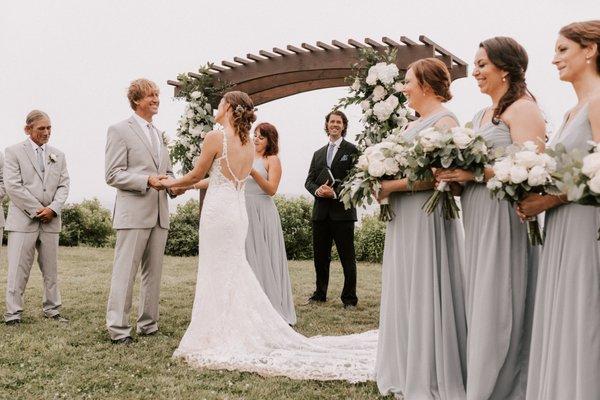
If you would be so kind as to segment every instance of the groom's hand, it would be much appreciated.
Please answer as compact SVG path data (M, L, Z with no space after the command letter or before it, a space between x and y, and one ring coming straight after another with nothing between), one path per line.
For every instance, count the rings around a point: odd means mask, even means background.
M165 189L165 186L161 183L161 179L165 179L168 177L165 175L159 175L157 176L149 176L148 180L148 184L150 188L151 187L156 190L161 190Z
M333 198L335 197L335 193L332 187L325 184L320 186L317 190L316 194L321 197L328 198Z

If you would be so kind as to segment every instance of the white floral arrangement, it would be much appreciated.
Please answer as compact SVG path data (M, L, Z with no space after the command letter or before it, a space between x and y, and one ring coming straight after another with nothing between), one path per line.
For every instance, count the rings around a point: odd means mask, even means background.
M371 204L381 188L381 179L399 179L404 177L404 170L408 165L407 155L411 147L398 135L391 135L386 139L379 143L367 147L359 157L356 165L351 174L345 182L340 193L340 197L346 208ZM386 221L391 221L394 215L388 201L381 201L379 220Z
M413 183L419 181L430 181L434 179L433 170L437 168L454 168L472 171L475 176L475 180L481 182L484 176L484 170L490 159L490 153L483 137L472 130L469 126L442 130L435 127L428 128L420 132L417 136L410 154L409 182ZM442 211L445 219L453 219L458 217L460 211L448 184L443 182L437 184L433 193L423 205L422 209L429 214L435 210L440 200L442 200Z
M577 149L567 152L562 144L557 145L555 150L548 149L547 152L556 159L559 166L553 176L557 188L559 192L566 194L568 201L583 205L600 206L600 144L590 141L591 149L587 154ZM600 240L600 228L597 239Z
M50 163L54 163L56 162L58 158L56 154L52 153L50 153L48 159L49 157L49 161Z
M514 144L506 148L506 154L497 160L493 165L494 176L487 182L487 186L493 196L501 200L507 200L512 204L518 202L531 193L546 194L557 194L554 176L557 170L557 161L547 153L538 153L536 144L531 141L527 141L520 145ZM528 221L528 234L530 245L543 245L543 236L537 218Z

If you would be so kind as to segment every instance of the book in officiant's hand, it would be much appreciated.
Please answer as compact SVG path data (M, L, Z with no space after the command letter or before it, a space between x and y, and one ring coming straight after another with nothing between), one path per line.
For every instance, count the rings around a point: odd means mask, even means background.
M326 184L329 186L333 186L335 182L335 179L330 169L326 167L321 170L321 172L317 177L315 182L319 185L323 185Z

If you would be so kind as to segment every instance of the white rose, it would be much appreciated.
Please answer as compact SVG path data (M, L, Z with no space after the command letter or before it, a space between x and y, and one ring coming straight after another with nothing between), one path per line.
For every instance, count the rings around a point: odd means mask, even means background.
M370 109L371 105L369 101L367 100L363 100L360 104L361 107L363 111L366 111Z
M387 93L384 87L380 85L378 85L374 88L373 93L373 101L376 102L377 102L383 99Z
M188 109L186 112L186 114L187 118L192 119L195 115L194 111L192 109Z
M555 172L557 168L557 164L556 160L547 154L543 153L539 155L539 156L545 167L549 172Z
M598 175L598 171L600 171L600 153L591 153L583 158L582 173L591 178L592 178Z
M505 158L500 160L493 165L493 169L494 173L496 179L502 182L508 182L510 178L510 171L513 164L509 158Z
M537 165L543 165L543 161L538 155L535 151L527 150L517 152L514 156L515 160L517 164L526 168L531 168Z
M376 85L378 77L378 69L377 65L370 67L367 76L365 80L367 84L372 86Z
M383 165L384 165L386 171L386 175L394 175L399 172L399 167L394 158L386 158L384 161Z
M402 83L403 82L397 82L393 85L393 89L394 89L396 93L401 92L403 90L404 86Z
M200 137L203 132L203 126L201 125L197 125L189 130L190 134L194 137Z
M357 91L361 88L360 80L357 77L353 83L351 87L352 90Z
M524 150L528 150L530 151L537 152L537 145L532 141L525 141L522 145Z
M425 151L428 152L436 149L441 142L441 135L439 131L434 127L430 127L420 132L419 137L419 142Z
M518 165L513 165L510 170L510 181L515 184L518 184L523 182L528 179L528 174L526 168L523 167Z
M527 182L532 187L544 185L548 179L550 177L543 166L535 165L529 172Z
M389 107L389 106L386 101L382 101L375 103L372 110L378 120L382 122L387 120L390 116L392 113L394 109Z
M394 95L391 95L385 100L387 104L392 110L392 111L396 109L398 107L399 103L399 102L398 98Z
M471 144L474 139L472 135L468 132L461 128L454 128L451 130L452 134L452 138L455 145L460 149L465 149Z
M397 116L400 118L406 118L408 114L408 110L405 108L399 108L397 112Z
M385 168L383 162L376 160L372 160L374 161L371 161L368 167L368 171L371 176L376 177L380 177L384 175L385 173Z
M600 174L595 175L592 179L588 181L588 185L591 191L597 194L600 194Z
M368 170L369 163L368 162L367 156L363 154L364 155L359 156L357 163L357 166L359 169L366 170L364 171Z
M198 91L195 91L190 94L190 96L194 99L196 99L202 96L202 93Z
M502 182L494 177L488 181L486 185L489 190L493 190L500 189L502 186Z
M387 64L382 67L379 71L379 80L383 83L387 85L388 85L392 84L399 73L398 67L394 64Z

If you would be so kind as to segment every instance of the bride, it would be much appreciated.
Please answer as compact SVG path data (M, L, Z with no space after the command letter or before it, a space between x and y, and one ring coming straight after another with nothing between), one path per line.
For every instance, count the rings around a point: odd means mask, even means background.
M373 380L377 340L377 330L354 335L307 338L293 330L276 311L263 291L245 257L245 238L248 228L244 191L244 184L250 173L254 157L253 143L249 139L249 131L256 118L252 101L246 93L234 91L225 94L218 107L216 122L223 126L223 130L207 133L199 159L194 169L180 179L164 179L163 185L169 188L188 187L201 180L210 169L210 183L203 203L199 231L199 263L195 296L190 324L174 355L199 368L236 370L253 372L268 376L279 375L297 379L364 381Z

